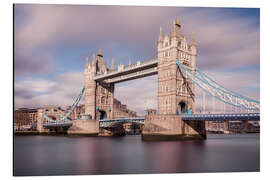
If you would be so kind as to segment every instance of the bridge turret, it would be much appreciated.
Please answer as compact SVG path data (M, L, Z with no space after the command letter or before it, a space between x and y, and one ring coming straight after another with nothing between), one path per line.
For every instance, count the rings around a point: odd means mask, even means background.
M89 56L87 56L86 59L86 63L85 68L88 68L89 64L88 60L89 58Z
M191 56L191 63L192 69L195 69L196 65L197 48L197 44L195 39L194 37L194 33L192 33L192 37L190 46Z
M163 40L162 27L160 27L160 32L158 40L158 49L161 49L163 46Z
M115 60L113 58L111 61L111 70L114 70L114 64Z
M106 63L103 57L103 55L100 49L99 51L96 59L97 63L96 68L97 73L103 73L107 71L108 69L106 65Z
M90 115L91 115L94 120L95 118L95 103L96 103L95 99L96 83L94 79L94 77L96 73L96 67L97 62L95 58L95 54L93 54L91 63L90 65L88 61L89 57L87 60L87 62L89 65L85 67L84 75L85 91L84 95L85 101L85 114Z
M173 22L173 31L171 33L171 37L176 37L180 38L184 36L183 35L180 22L178 18L176 18Z
M93 54L92 57L92 62L91 69L91 73L92 71L94 76L96 73L96 66L97 62L95 58L95 54Z

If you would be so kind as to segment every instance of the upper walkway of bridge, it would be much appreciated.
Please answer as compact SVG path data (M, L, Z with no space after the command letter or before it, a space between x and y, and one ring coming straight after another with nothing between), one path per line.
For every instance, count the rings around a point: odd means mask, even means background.
M133 64L125 66L118 66L118 69L108 71L102 74L97 74L94 78L94 80L99 81L103 81L107 83L116 83L140 78L157 74L157 63L158 65L157 59L148 59L150 60L140 61L139 61L135 64Z

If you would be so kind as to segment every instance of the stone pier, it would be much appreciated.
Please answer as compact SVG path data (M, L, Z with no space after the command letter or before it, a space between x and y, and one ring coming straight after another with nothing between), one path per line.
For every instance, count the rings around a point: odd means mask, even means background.
M99 132L99 124L98 120L73 120L73 122L72 126L68 129L67 133L70 135L81 135L94 136L98 136Z
M202 140L206 138L206 136L204 132L202 132L194 126L193 126L192 122L184 122L181 117L181 115L167 114L150 114L152 115L147 115L145 118L145 124L142 133L142 140L150 141L155 140L191 140L198 139Z

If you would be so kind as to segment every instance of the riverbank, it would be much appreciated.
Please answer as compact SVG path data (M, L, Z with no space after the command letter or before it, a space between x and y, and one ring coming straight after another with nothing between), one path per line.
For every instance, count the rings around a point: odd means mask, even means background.
M37 131L16 131L18 132L14 132L14 136L28 136L37 135L54 136L60 135L73 136L82 136L95 137L99 136L102 137L106 137L113 136L111 135L107 135L91 134L71 134L63 133L49 132L45 132L41 133ZM167 137L164 138L169 140L172 139L181 139L190 140L191 137L192 139L192 136L183 138L181 137L176 138L171 136ZM246 134L260 134L260 132L246 132L248 133L243 133ZM207 132L207 135L212 134L225 134L223 133L217 133ZM148 135L150 137L143 138L146 140L156 138ZM124 136L126 135L112 135L114 136L118 137L119 136ZM244 134L242 133L228 133L231 134ZM133 134L136 135L142 135L140 134ZM133 135L131 134L125 134L128 135Z

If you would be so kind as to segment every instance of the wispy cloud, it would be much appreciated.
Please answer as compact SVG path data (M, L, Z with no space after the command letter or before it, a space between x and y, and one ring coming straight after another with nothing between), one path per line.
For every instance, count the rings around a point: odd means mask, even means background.
M75 72L71 73L67 73L61 74L51 80L45 80L32 78L21 81L15 83L15 108L26 107L40 107L48 105L59 106L65 107L72 104L75 99L78 95L83 85L83 73L79 72Z

